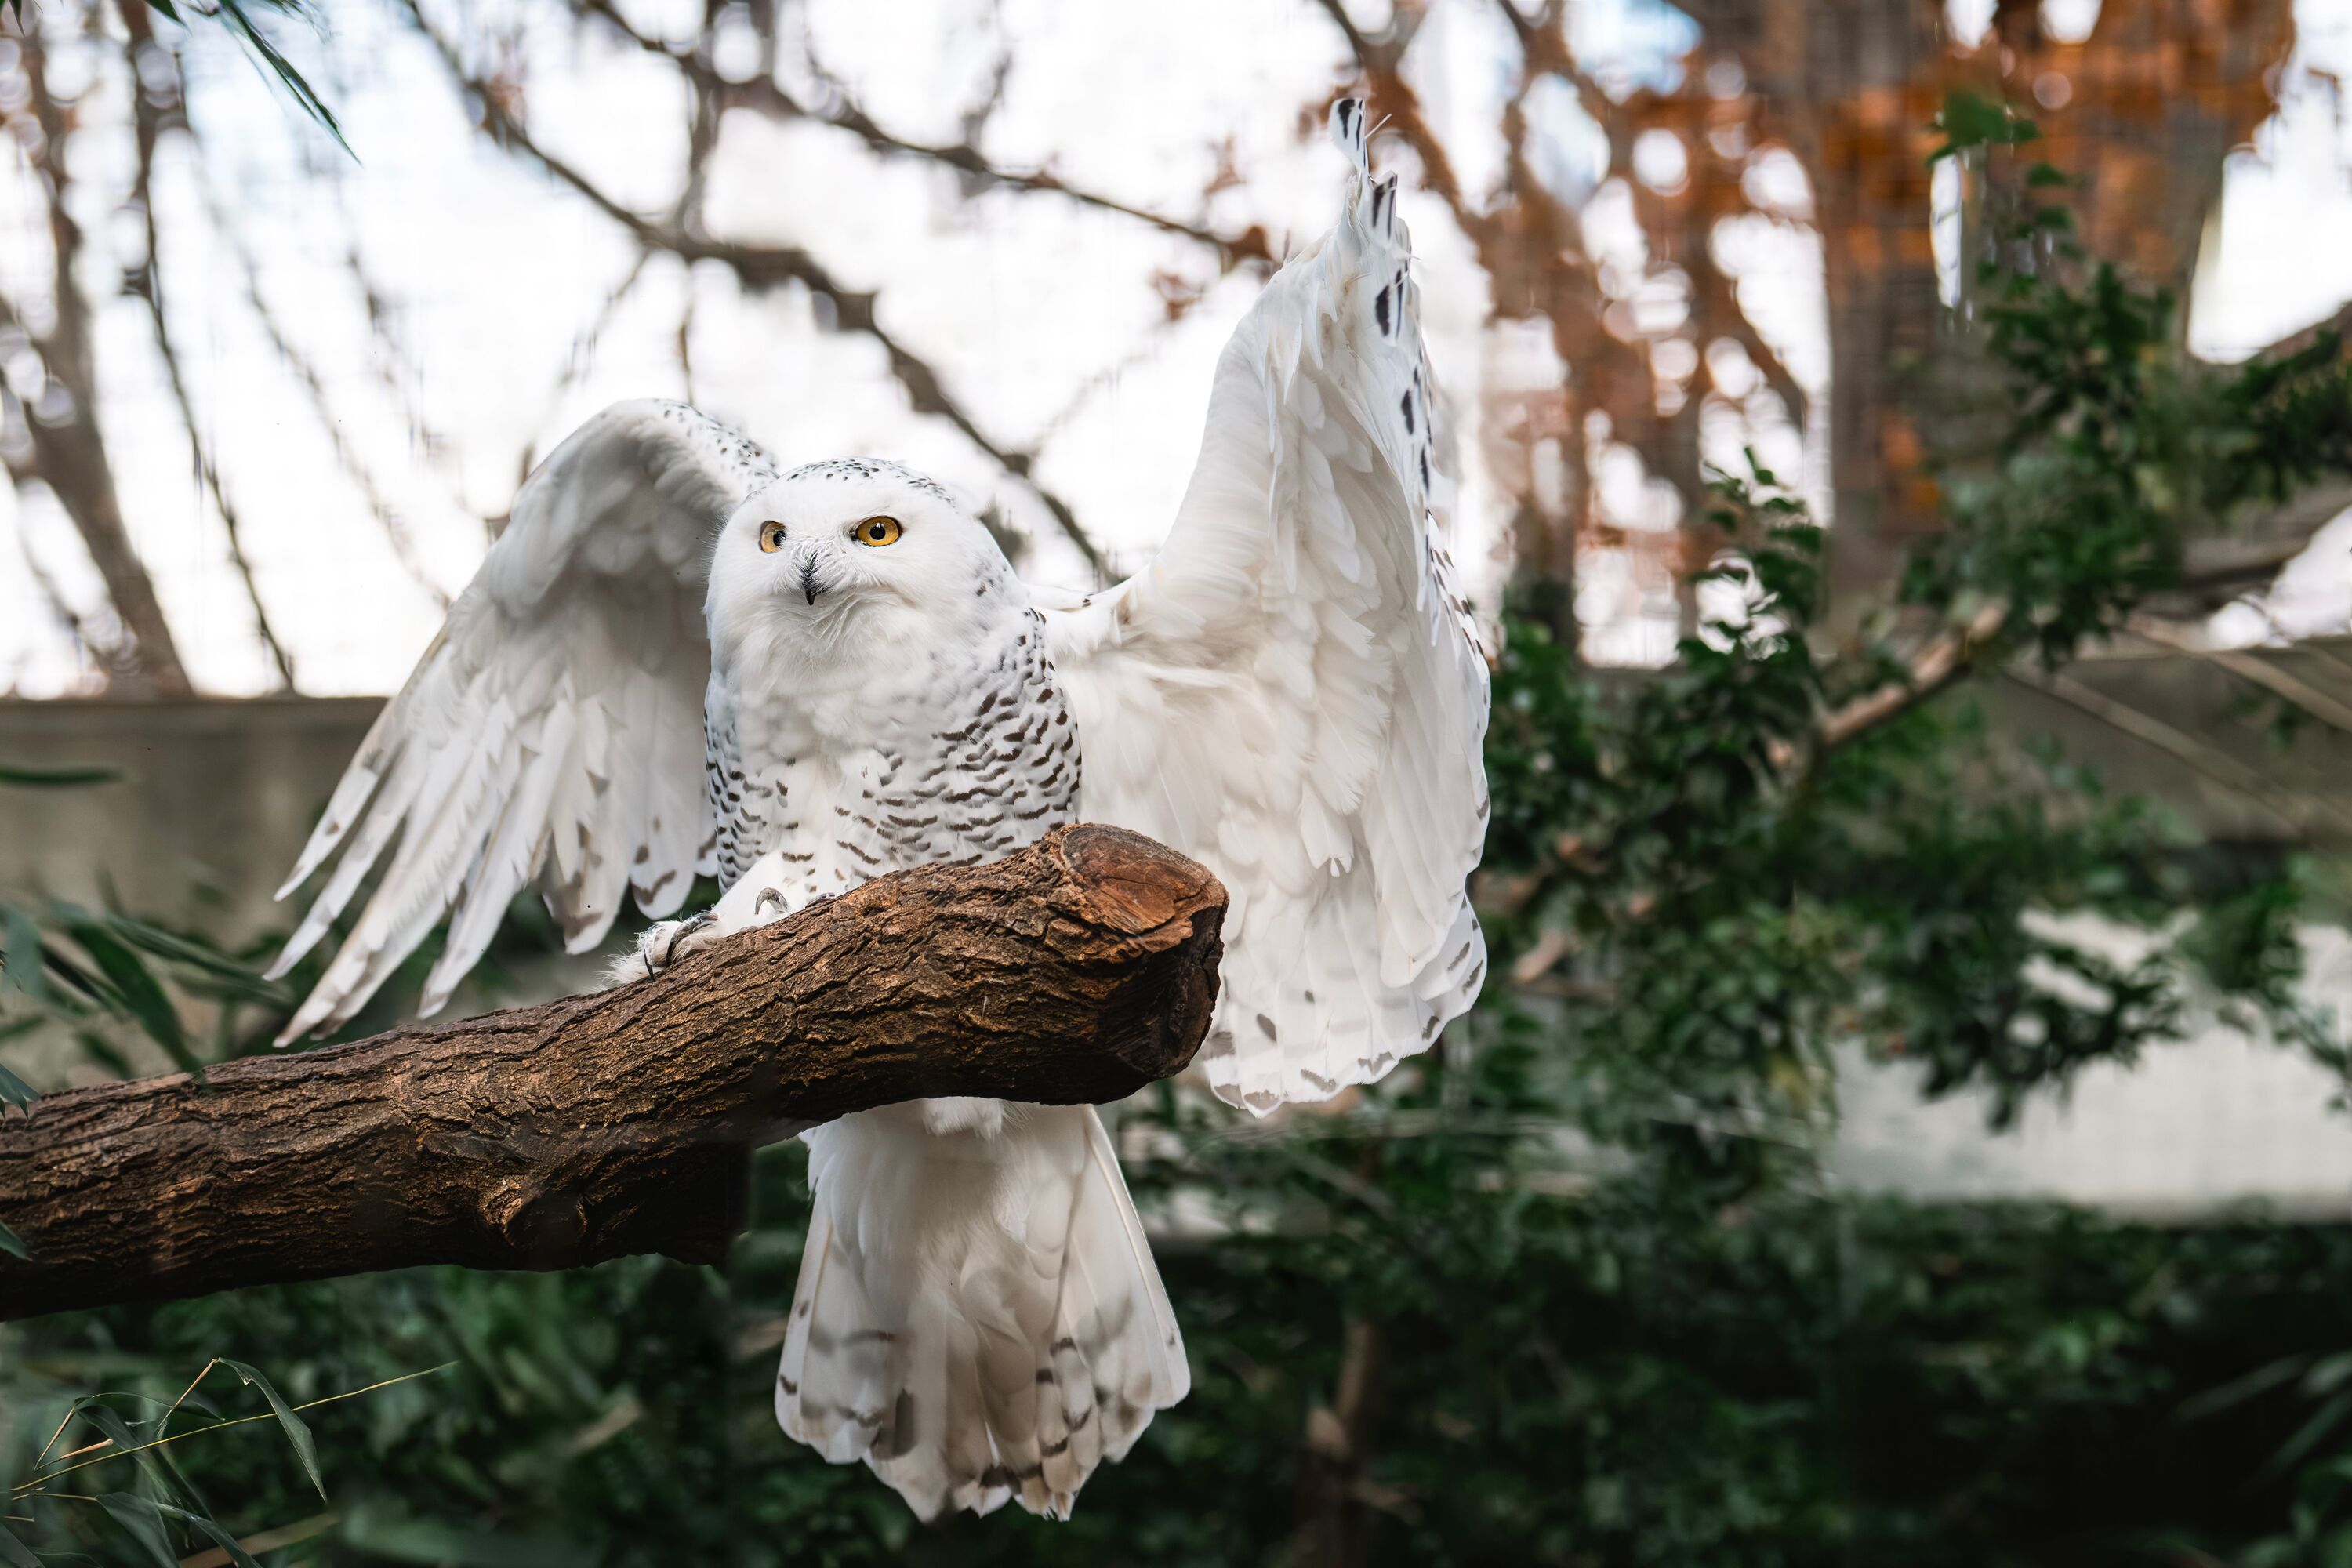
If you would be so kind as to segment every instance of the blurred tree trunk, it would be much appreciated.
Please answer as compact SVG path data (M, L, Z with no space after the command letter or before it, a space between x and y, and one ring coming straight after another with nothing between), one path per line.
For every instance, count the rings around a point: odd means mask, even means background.
M19 489L36 480L47 486L75 526L104 585L123 635L114 647L102 649L110 667L110 689L129 695L185 695L191 685L150 577L129 536L98 416L99 390L91 341L91 310L75 278L82 235L65 207L68 176L63 159L70 109L55 99L48 88L40 19L20 32L24 66L42 139L28 154L44 189L52 249L53 322L44 334L30 333L15 304L0 299L0 322L27 332L44 364L47 385L30 405L16 408L26 440L8 465Z
M1759 5L1700 5L1710 45L1734 52L1761 92L1770 131L1783 135L1810 174L1822 245L1832 351L1832 584L1850 602L1885 585L1908 543L1938 525L1938 495L1927 466L1945 432L1911 377L1947 323L1930 237L1932 119L1948 89L1964 87L2019 107L2043 132L2028 156L2050 161L2080 183L2074 205L2086 248L2185 297L2207 228L2218 211L2226 159L2274 109L2277 71L2294 46L2291 0L2106 0L2087 39L2063 43L2044 32L2039 5L2006 0L1983 47L1956 53L1943 35L1943 8L1916 0L1766 0ZM1961 257L1962 286L1976 258Z

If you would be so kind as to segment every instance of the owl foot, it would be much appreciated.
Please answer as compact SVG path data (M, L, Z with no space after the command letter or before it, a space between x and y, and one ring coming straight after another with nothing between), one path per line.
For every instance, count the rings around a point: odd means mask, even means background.
M721 933L716 930L716 917L709 910L684 919L656 921L637 937L637 959L642 964L645 978L651 978L688 953L716 939Z

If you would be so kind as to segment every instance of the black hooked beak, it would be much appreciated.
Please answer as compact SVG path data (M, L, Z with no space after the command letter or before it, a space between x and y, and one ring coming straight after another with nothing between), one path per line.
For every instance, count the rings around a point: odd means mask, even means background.
M803 592L806 603L812 606L821 589L816 581L816 561L812 557L802 561L799 574L799 584Z

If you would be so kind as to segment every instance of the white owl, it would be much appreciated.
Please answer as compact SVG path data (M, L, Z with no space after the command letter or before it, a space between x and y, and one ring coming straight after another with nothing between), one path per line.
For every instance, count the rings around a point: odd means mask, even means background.
M345 1021L446 914L451 928L422 1002L431 1013L479 957L513 896L535 878L574 952L603 940L627 889L649 915L674 911L698 869L728 888L709 915L656 924L641 945L643 973L708 935L772 919L895 868L1006 854L1066 821L1101 820L1146 833L1210 865L1230 890L1220 1001L1202 1060L1215 1093L1257 1113L1376 1079L1469 1006L1484 973L1484 945L1465 889L1485 834L1487 670L1430 516L1435 409L1394 180L1370 177L1360 105L1340 101L1331 125L1352 166L1339 226L1280 269L1221 357L1198 464L1164 545L1148 570L1092 597L1055 598L1021 584L987 531L937 484L886 461L834 460L780 474L760 448L682 405L621 404L572 434L524 483L508 527L346 773L287 887L348 846L279 963L280 973L319 941L397 837L397 852L288 1037ZM862 1459L924 1516L1005 1501L1060 1517L1087 1477L1190 1386L1181 1338L1101 1122L1092 1110L957 1100L853 1114L807 1133L816 1202L775 1392L782 1428L836 1463Z

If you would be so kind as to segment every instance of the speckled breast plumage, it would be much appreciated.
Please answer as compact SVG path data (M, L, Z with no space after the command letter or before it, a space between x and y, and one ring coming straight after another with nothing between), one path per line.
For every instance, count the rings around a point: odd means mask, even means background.
M868 687L812 695L794 691L788 679L756 695L715 674L706 716L708 787L718 827L714 849L719 879L730 886L772 850L779 863L770 875L785 913L894 869L935 862L997 857L1026 845L1076 816L1082 766L1076 730L1045 651L1044 622L1009 571L978 584L963 632L921 651L916 678L878 680Z

